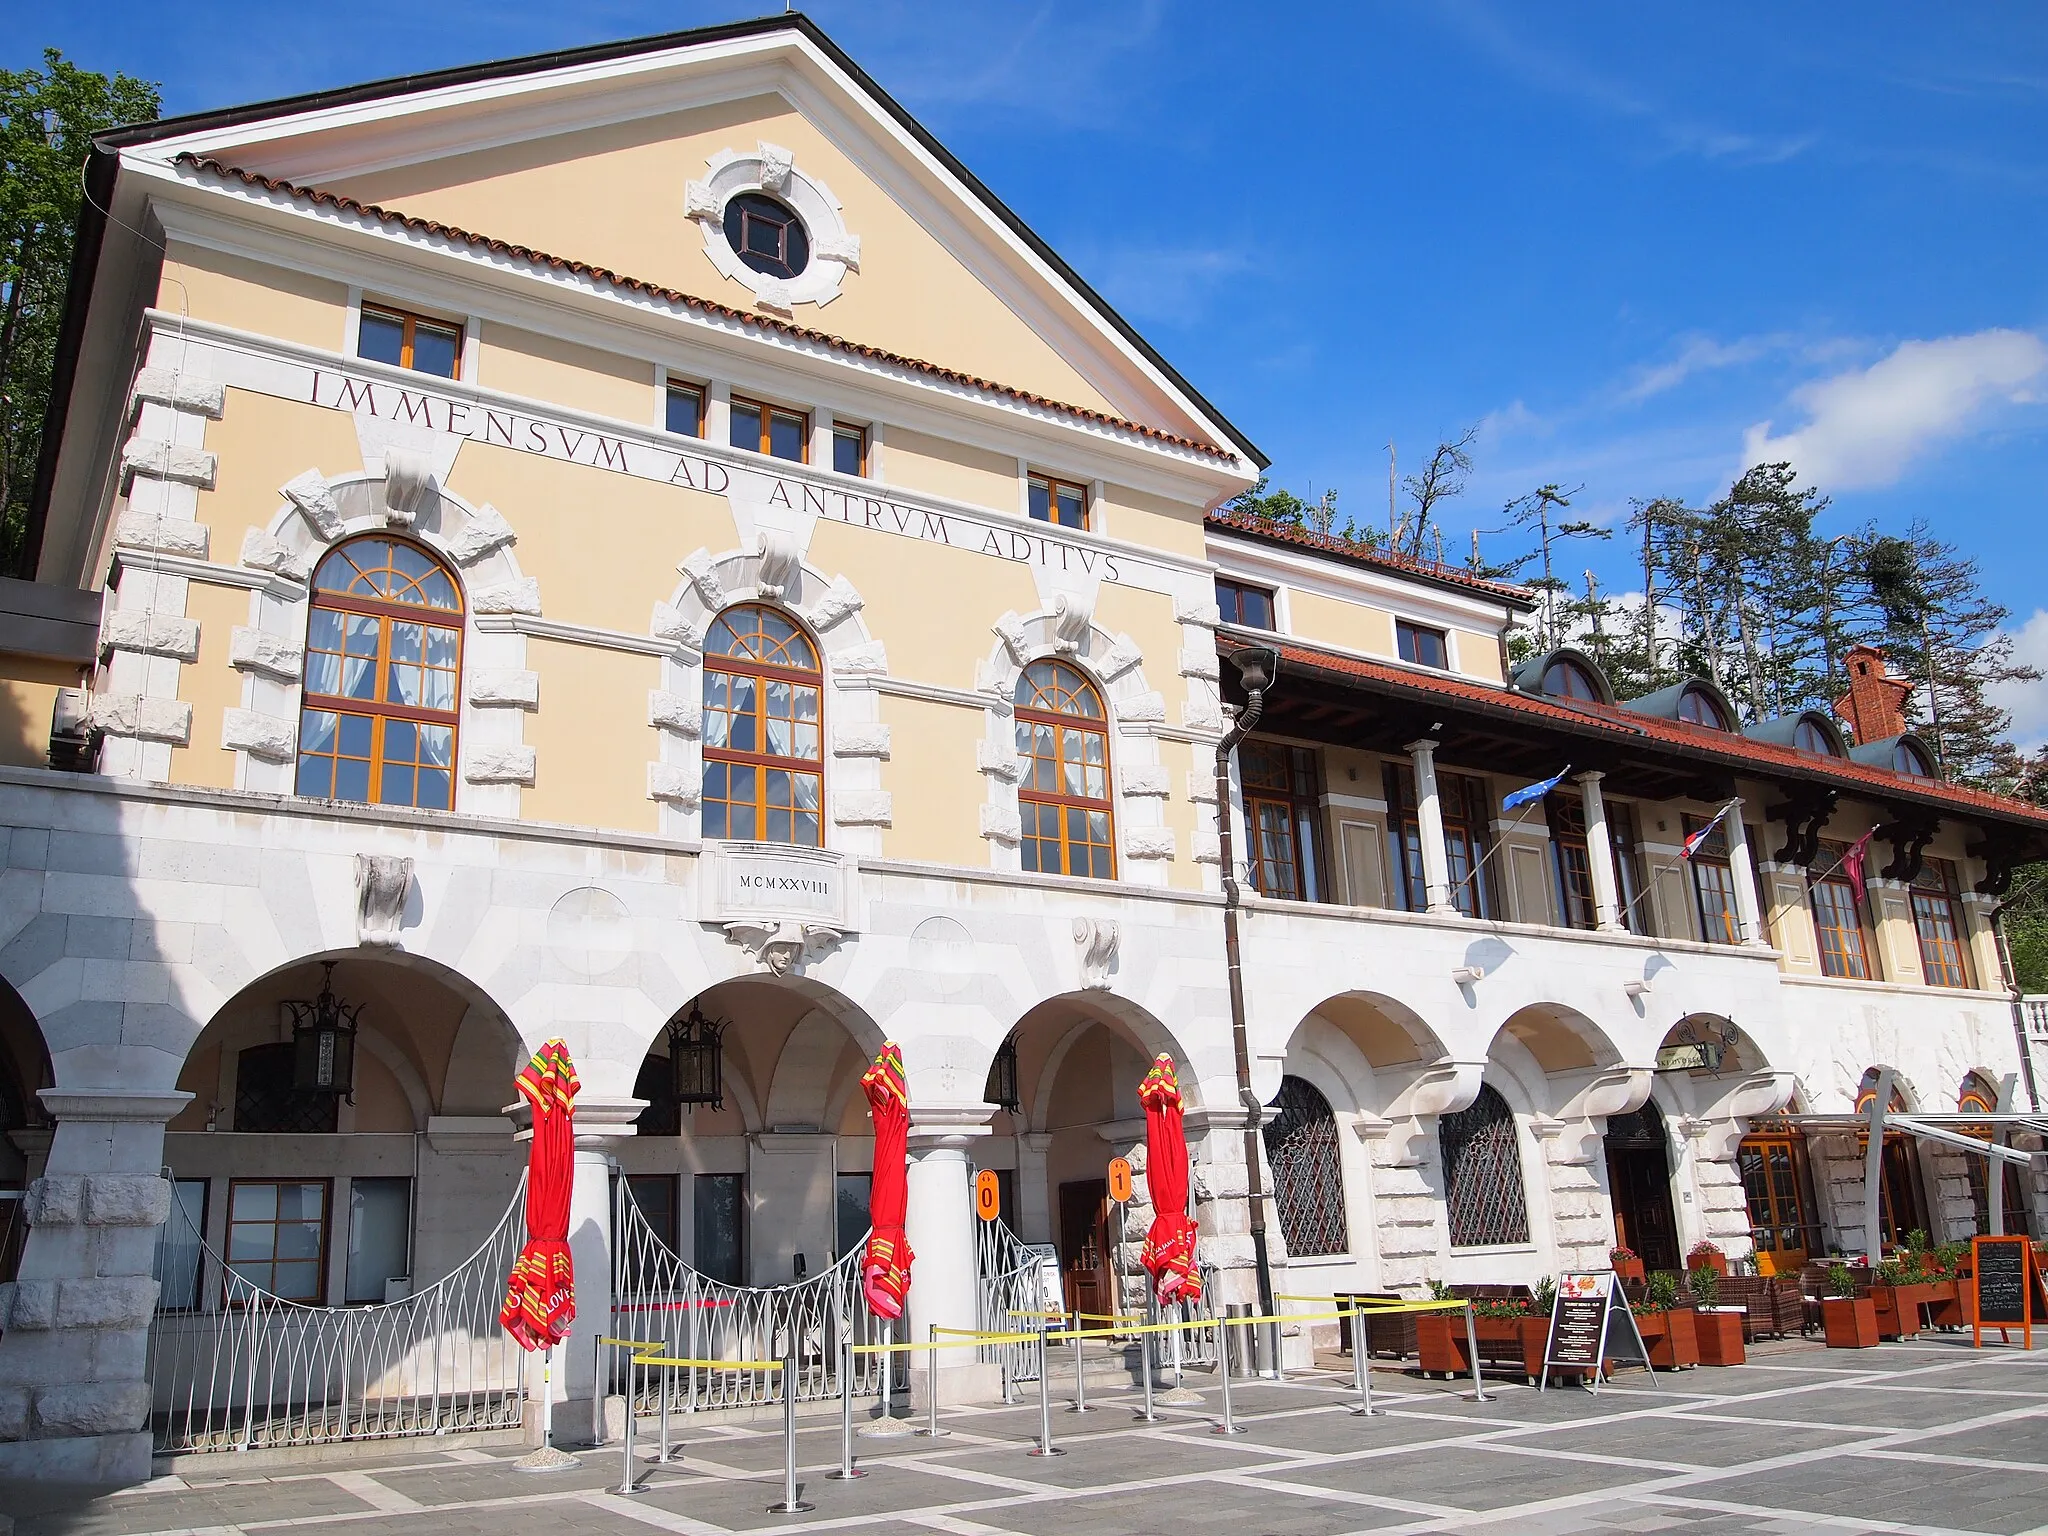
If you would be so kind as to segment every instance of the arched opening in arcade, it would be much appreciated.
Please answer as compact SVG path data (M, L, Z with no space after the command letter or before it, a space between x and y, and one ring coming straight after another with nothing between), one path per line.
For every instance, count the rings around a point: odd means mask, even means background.
M247 1285L302 1305L341 1306L395 1301L449 1273L484 1242L510 1207L524 1163L504 1113L522 1057L520 1038L495 1004L464 979L429 962L352 952L294 962L246 986L218 1010L189 1050L177 1086L194 1097L166 1126L165 1159L173 1180L173 1211L159 1235L160 1308L207 1311L223 1304L225 1274L201 1249L225 1256L225 1269Z
M1681 1244L1672 1192L1671 1146L1665 1119L1652 1097L1633 1111L1608 1117L1603 1143L1616 1245L1633 1251L1649 1270L1680 1270Z
M25 1001L4 978L0 978L0 1283L16 1279L27 1228L23 1213L26 1189L41 1174L51 1145L52 1123L37 1093L54 1082L43 1035Z
M1143 1293L1136 1255L1151 1221L1143 1179L1145 1132L1137 1091L1156 1053L1173 1055L1183 1095L1192 1107L1197 1095L1186 1055L1151 1014L1107 992L1087 991L1046 999L1020 1018L992 1062L983 1097L997 1107L990 1133L974 1151L978 1163L997 1172L1004 1220L1023 1243L1050 1244L1057 1251L1067 1307L1104 1315L1134 1305ZM1108 1163L1124 1156L1140 1174L1133 1199L1121 1207L1109 1197Z
M2002 1182L1998 1227L2005 1234L2030 1234L2033 1219L2020 1170L2012 1163L2000 1162L1996 1177ZM1968 1153L1961 1158L1967 1177L1976 1235L1994 1232L1991 1207L1992 1173L1989 1159ZM1964 1077L1958 1102L1958 1113L1990 1115L1998 1111L2000 1093L1985 1074L1973 1070ZM1988 1120L1959 1127L1961 1133L1989 1141L2000 1139L1995 1124Z
M635 1076L634 1097L646 1101L632 1135L616 1144L620 1174L648 1234L702 1276L730 1285L776 1287L821 1274L859 1246L868 1230L874 1137L859 1079L883 1043L879 1028L844 997L812 981L764 975L720 982L688 1001L657 1033Z
M1904 1243L1912 1231L1931 1232L1916 1138L1904 1132L1888 1130L1884 1132L1880 1166L1880 1235L1887 1250ZM1859 1115L1867 1114L1876 1095L1881 1070L1874 1066L1865 1072L1858 1088L1854 1111ZM1910 1103L1896 1079L1886 1105L1886 1113L1910 1113ZM1856 1148L1859 1161L1867 1151L1868 1133L1857 1136Z

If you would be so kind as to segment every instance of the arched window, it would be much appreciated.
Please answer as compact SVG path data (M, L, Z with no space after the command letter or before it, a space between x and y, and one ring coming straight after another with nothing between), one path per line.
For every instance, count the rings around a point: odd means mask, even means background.
M1798 722L1795 732L1795 744L1798 749L1816 755L1833 756L1838 755L1834 742L1825 729L1812 719L1803 717Z
M1264 1146L1272 1172L1274 1196L1287 1249L1291 1258L1341 1254L1349 1251L1339 1158L1339 1141L1333 1111L1325 1096L1305 1079L1286 1075L1276 1100L1280 1115L1262 1128Z
M1484 1085L1469 1108L1440 1117L1438 1126L1452 1248L1528 1243L1529 1225L1515 1121L1506 1101L1492 1087Z
M1892 1244L1903 1242L1910 1231L1928 1229L1914 1140L1904 1133L1887 1129L1884 1134L1881 1156L1880 1222L1883 1241ZM1860 1082L1854 1108L1859 1116L1867 1114L1876 1096L1877 1068L1868 1069ZM1910 1108L1902 1091L1895 1085L1887 1102L1886 1115L1908 1113ZM1867 1148L1867 1134L1858 1138L1858 1162Z
M1591 676L1584 668L1573 662L1561 659L1550 663L1542 675L1542 690L1546 695L1598 702L1602 696Z
M1022 868L1028 871L1113 879L1113 812L1110 798L1106 711L1095 686L1074 667L1048 659L1027 666L1015 689L1015 741L1024 768L1019 788Z
M822 846L822 677L817 650L807 634L779 611L756 604L725 610L712 625L705 643L702 832L706 838Z
M1902 739L1896 743L1892 756L1894 770L1905 775L1920 778L1934 778L1933 766L1923 751L1913 742Z
M381 535L350 540L327 553L314 574L308 626L296 792L320 798L442 809L451 808L459 706L462 600L448 568L416 544Z
M1701 688L1688 687L1681 693L1678 703L1677 714L1679 719L1712 729L1724 731L1730 729L1729 722L1714 699Z
M2028 1228L2026 1198L2016 1165L1999 1162L2002 1187L2000 1228L2006 1233L2025 1233ZM1975 1215L1975 1231L1980 1234L1990 1234L1990 1160L1975 1154L1966 1154L1963 1158ZM1998 1091L1981 1073L1971 1072L1964 1078L1958 1105L1959 1113L1991 1115L1997 1111ZM1957 1127L1962 1133L1989 1141L1997 1140L1996 1127L1989 1119L1982 1123Z

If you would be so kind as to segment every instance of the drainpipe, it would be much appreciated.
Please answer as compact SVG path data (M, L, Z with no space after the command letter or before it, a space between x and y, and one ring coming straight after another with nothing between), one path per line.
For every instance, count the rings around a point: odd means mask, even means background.
M1278 653L1268 647L1241 651L1231 656L1247 696L1247 703L1218 742L1214 761L1226 961L1238 1094L1247 1116L1243 1145L1248 1184L1249 1230L1253 1245L1262 1316L1274 1316L1276 1305L1267 1237L1261 1162L1262 1105L1253 1090L1244 997L1239 926L1241 892L1235 877L1229 772L1231 753L1255 727L1262 713L1265 693L1278 669ZM1279 1369L1277 1329L1271 1343L1273 1367Z
M2039 1113L2042 1107L2026 1023L2022 989L2010 951L2004 921L2005 904L2001 904L1992 910L1990 920L1995 948L2008 992L2019 1057L2025 1079L2030 1106L2033 1112Z

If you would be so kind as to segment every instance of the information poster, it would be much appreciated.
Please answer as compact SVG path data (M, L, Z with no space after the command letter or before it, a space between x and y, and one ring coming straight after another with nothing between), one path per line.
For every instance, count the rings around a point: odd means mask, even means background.
M1630 1360L1650 1369L1648 1351L1637 1329L1626 1298L1612 1271L1568 1273L1559 1278L1546 1344L1542 1389L1547 1389L1548 1374L1553 1367L1584 1369L1591 1389L1598 1390L1604 1360Z

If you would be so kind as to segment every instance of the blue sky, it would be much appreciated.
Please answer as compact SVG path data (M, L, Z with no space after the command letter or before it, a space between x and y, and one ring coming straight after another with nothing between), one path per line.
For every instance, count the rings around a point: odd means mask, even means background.
M1384 518L1388 441L1412 468L1440 436L1481 425L1470 491L1447 515L1459 551L1469 527L1495 528L1501 502L1546 481L1585 486L1580 508L1613 519L1635 495L1710 499L1750 458L1791 457L1833 498L1836 526L1925 518L1982 560L1987 588L2012 609L2023 651L2048 669L2048 592L2041 591L2048 462L2048 14L2030 6L1520 6L1483 0L1343 5L912 3L896 0L812 0L813 16L1120 307L1274 459L1274 477L1297 492L1339 487L1341 514ZM168 28L160 6L105 0L53 9L0 40L0 61L20 65L48 42L87 65L159 80L170 112L748 15L752 7L687 3L270 5L189 0ZM2022 739L2048 739L2048 685L2011 696ZM1626 551L1593 546L1589 563L1625 583Z

